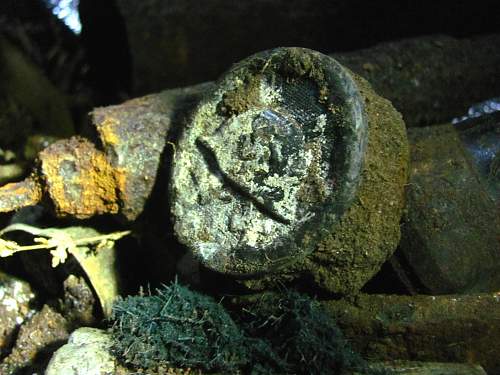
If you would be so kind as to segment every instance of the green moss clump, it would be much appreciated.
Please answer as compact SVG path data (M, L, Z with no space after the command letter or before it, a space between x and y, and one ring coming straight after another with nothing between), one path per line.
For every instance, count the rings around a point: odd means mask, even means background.
M317 301L295 292L285 292L284 296L265 295L256 303L240 311L235 312L236 323L221 305L211 299L173 282L172 285L159 290L152 296L133 296L115 303L112 318L114 322L112 329L113 338L112 353L127 364L153 372L161 366L173 368L192 368L204 371L217 371L257 375L274 374L352 374L363 375L388 374L384 371L371 369L366 362L352 350L332 318Z
M172 284L156 291L158 295L144 296L132 296L115 303L112 316L114 323L112 327L113 342L112 351L116 357L133 366L147 368L154 368L159 365L166 365L179 368L195 368L206 370L234 371L248 362L249 355L241 332L221 305L206 296L193 292L177 283Z

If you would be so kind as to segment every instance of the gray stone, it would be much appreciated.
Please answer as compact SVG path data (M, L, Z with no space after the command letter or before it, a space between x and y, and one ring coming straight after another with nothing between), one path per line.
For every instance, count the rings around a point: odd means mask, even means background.
M29 305L35 300L35 295L28 283L9 275L0 272L0 357L9 348L17 328L28 318L33 315L34 311Z
M55 352L45 372L45 375L110 375L115 373L116 367L114 359L108 350L111 344L111 336L104 331L92 328L84 327L76 330L71 334L68 343Z

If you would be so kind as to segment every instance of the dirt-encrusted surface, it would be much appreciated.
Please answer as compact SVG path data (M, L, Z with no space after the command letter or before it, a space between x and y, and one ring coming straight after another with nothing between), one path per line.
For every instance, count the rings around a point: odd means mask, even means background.
M14 347L8 357L6 357L0 365L0 374L24 374L25 372L30 374L38 370L42 372L49 360L54 350L65 343L69 335L66 319L47 305L45 305L42 310L35 314L30 321L21 327L17 338Z
M498 354L500 350L500 297L498 293L490 294L431 296L360 295L352 300L329 301L322 303L336 318L338 324L355 349L372 360L388 360L405 359L423 361L461 362L481 364L488 374L497 374L500 370L500 362Z
M499 209L487 191L487 185L482 181L478 171L453 125L441 125L409 130L411 149L411 167L410 182L407 188L407 208L405 212L401 250L411 269L427 292L438 294L482 292L497 291L500 286L500 245L499 241L500 227ZM478 152L488 152L478 147Z
M250 276L277 269L314 250L314 243L325 234L324 228L337 221L350 205L357 191L366 142L367 122L361 96L350 74L334 60L317 52L300 48L280 48L256 54L235 65L218 81L216 90L209 92L194 112L193 119L179 140L171 180L171 197L175 231L178 238L208 268L227 274Z
M317 244L317 249L301 262L291 266L284 274L272 276L264 280L252 280L244 283L251 288L262 288L279 280L290 280L301 274L310 276L319 287L330 292L345 294L356 293L380 268L383 262L393 253L400 239L400 230L399 223L404 205L404 186L407 180L409 153L405 127L400 114L392 106L390 102L375 94L368 83L358 76L356 82L364 99L368 118L368 142L358 195L339 223L331 228L330 234Z

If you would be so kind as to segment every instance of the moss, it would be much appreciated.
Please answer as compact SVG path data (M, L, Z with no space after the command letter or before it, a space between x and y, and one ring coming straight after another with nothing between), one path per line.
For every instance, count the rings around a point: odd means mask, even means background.
M285 360L285 367L278 370L296 374L383 374L388 372L370 369L367 363L358 353L354 352L333 319L331 314L328 314L318 302L305 295L292 291L286 291L282 297L272 294L265 294L253 305L246 310L241 323L247 333L252 336L262 338L269 342L279 357Z
M386 372L370 369L366 361L353 351L330 314L314 299L288 290L281 296L266 294L246 309L236 311L235 323L225 309L210 298L173 282L171 286L158 290L156 296L134 296L117 302L114 307L112 332L113 338L112 352L121 360L137 369L145 369L149 372L161 373L161 368L187 368L206 371L223 371L231 373L266 374L381 374Z
M247 363L249 355L241 332L221 305L217 304L209 297L194 292L174 282L169 286L157 291L158 295L148 296L132 296L118 302L114 305L112 318L115 322L112 329L113 339L112 352L123 361L138 367L152 368L162 365L183 368L199 368L205 370L220 370L233 372L239 367Z
M357 198L337 227L333 228L328 236L318 244L317 250L306 260L306 267L319 285L331 291L347 294L355 292L361 288L367 280L377 272L382 264L394 251L400 239L400 230L399 223L404 205L404 186L408 177L409 152L405 127L400 114L392 106L390 102L376 95L365 80L354 75L357 84L365 101L365 107L368 115L369 127L368 142L362 179Z

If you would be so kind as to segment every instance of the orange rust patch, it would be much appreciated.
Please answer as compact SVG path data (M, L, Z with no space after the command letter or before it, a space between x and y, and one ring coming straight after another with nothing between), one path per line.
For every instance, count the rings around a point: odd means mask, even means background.
M106 116L100 125L100 132L101 138L104 144L115 145L119 144L120 140L118 136L115 131L116 127L120 125L120 120L110 116Z
M7 212L24 207L36 204L42 199L42 191L35 176L31 176L22 182L10 183L0 188L0 212Z
M53 202L56 214L60 216L73 216L81 219L100 214L116 214L119 210L117 191L117 177L116 173L102 152L96 149L92 143L82 138L74 137L68 140L57 142L41 153L42 166L41 170L46 182L46 188Z
M128 182L127 175L127 170L124 168L116 168L115 171L115 177L116 181L117 191L122 192L122 193L126 191L127 183Z

